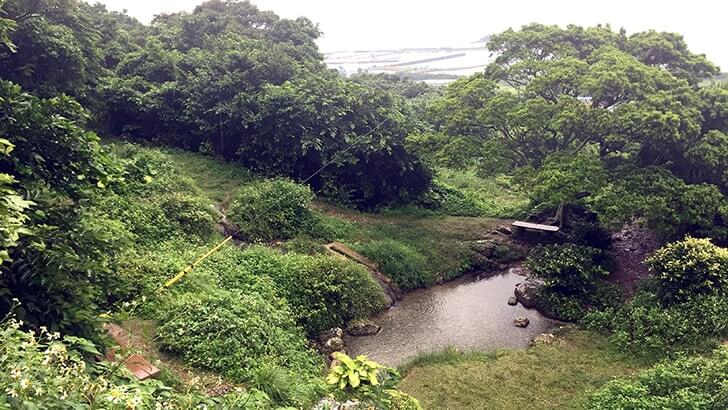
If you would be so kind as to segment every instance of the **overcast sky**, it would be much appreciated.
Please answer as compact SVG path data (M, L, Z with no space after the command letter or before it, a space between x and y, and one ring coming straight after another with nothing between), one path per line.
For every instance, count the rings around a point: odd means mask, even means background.
M292 18L306 16L319 25L324 34L318 45L323 52L351 50L457 46L465 45L486 35L532 22L564 25L568 24L589 25L608 22L615 29L623 27L630 33L653 28L660 31L670 31L682 33L693 52L706 54L710 60L720 65L723 71L728 71L728 0L657 1L633 0L518 0L480 1L450 0L446 1L408 0L252 0L260 9L271 10L283 17ZM156 13L191 10L202 0L100 0L111 10L127 9L128 14L148 24Z

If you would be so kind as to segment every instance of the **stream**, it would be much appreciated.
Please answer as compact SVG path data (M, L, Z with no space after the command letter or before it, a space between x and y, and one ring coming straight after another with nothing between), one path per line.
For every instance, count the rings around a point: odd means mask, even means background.
M535 310L529 310L520 305L512 306L507 304L508 297L512 296L516 284L525 280L519 267L514 267L484 278L476 275L468 275L444 284L411 292L389 310L371 320L383 328L377 335L360 337L346 336L347 352L352 356L363 354L384 365L397 366L421 352L439 351L450 346L463 350L490 350L498 348L526 348L534 337L555 327L559 323L541 315ZM527 328L514 327L512 320L519 316L526 316L531 322Z

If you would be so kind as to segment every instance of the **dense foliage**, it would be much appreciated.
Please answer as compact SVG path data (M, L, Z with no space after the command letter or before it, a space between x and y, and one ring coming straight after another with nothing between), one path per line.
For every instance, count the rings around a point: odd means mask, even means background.
M725 192L727 112L724 108L728 95L723 88L712 86L700 88L699 82L717 73L717 68L703 56L690 52L681 35L651 31L628 35L623 31L615 32L608 26L586 28L575 26L560 27L532 24L517 30L510 29L491 37L487 47L497 56L484 72L452 83L441 97L432 102L429 113L434 132L408 139L415 150L437 166L472 168L482 175L516 172L529 191L532 205L538 209L557 207L561 203L578 203L596 211L603 222L617 225L633 218L643 217L667 239L676 239L688 233L712 237L722 242L726 240Z
M233 379L241 381L251 380L258 369L267 366L283 366L301 377L316 375L316 360L305 346L305 340L293 320L284 300L253 292L225 291L218 290L213 294L188 294L176 299L165 313L164 324L157 330L163 347L178 354L186 361L193 365L214 370Z
M541 281L536 299L540 309L552 316L564 320L577 321L581 320L589 309L601 309L617 305L620 300L620 294L618 289L603 280L609 272L603 267L604 257L601 250L585 246L566 243L562 245L553 245L545 246L534 249L526 260L526 265L531 269L531 275Z
M695 239L689 237L682 241L669 244L659 250L646 261L658 282L658 296L665 305L675 304L706 295L716 295L720 296L728 294L728 249L719 247L713 244L707 239Z
M657 409L707 409L716 410L728 407L728 392L726 388L728 381L728 349L718 349L711 357L700 357L684 358L671 362L660 364L640 374L633 380L615 380L593 393L588 400L585 407L590 410L605 410L630 409L640 410Z
M320 254L321 242L343 238L373 261L404 290L428 286L476 266L473 242L493 226L479 225L476 232L462 232L457 218L442 219L436 235L407 219L375 225L323 217L310 209L314 193L367 210L406 202L420 207L416 212L508 217L543 214L565 203L584 212L565 235L570 244L537 248L527 263L544 285L538 298L557 318L585 320L592 327L611 332L611 341L619 348L650 359L681 353L704 352L728 336L728 254L708 239L688 239L665 246L647 261L655 278L621 308L619 294L600 280L606 273L601 255L609 242L604 230L641 217L666 240L706 236L721 246L728 242L728 89L700 83L718 71L704 56L691 53L680 35L650 31L629 35L600 26L591 28L531 25L492 36L488 46L497 56L485 72L455 82L441 92L423 84L391 76L361 75L350 81L327 69L315 44L319 28L306 18L283 19L246 1L210 0L187 12L160 15L147 27L131 18L79 0L0 0L0 315L4 315L0 351L0 406L101 408L311 406L322 394L323 359L309 348L305 337L379 312L384 306L384 292L361 266ZM159 381L135 382L107 364L90 362L97 343L101 311L157 322L159 345L193 367L212 370L252 389L212 399L196 392L179 392ZM632 382L615 382L594 395L589 405L660 407L695 405L721 407L725 400L723 351L711 359L685 359L656 368ZM392 389L397 376L366 361L341 357L330 377L338 392L386 408L420 408L415 400ZM174 166L163 150L110 141L105 146L91 129L114 136L193 151L244 166L248 171L228 174L237 180L203 193L184 166ZM280 248L224 246L170 288L161 284L222 240L216 228L225 226L226 199L232 199L229 216L247 241L292 240ZM494 247L489 264L510 252L507 247Z
M108 274L110 259L116 250L119 239L108 235L84 205L106 187L108 160L101 150L96 136L80 127L86 114L74 100L63 96L50 99L42 99L23 92L19 86L0 80L0 133L3 137L3 155L0 159L3 184L3 229L9 233L3 240L4 262L0 267L0 311L8 311L13 297L21 300L24 306L19 313L20 319L44 323L53 329L73 329L77 332L88 331L83 324L93 320L103 287L111 286L114 279Z
M368 317L384 309L384 295L381 288L364 268L353 263L325 256L310 256L293 253L282 255L277 250L261 247L252 247L243 252L238 262L239 269L254 277L266 275L275 283L280 295L286 298L296 319L309 335L315 337L320 332L338 326L342 326L351 320ZM236 286L234 275L227 284Z
M257 240L290 239L306 228L306 226L314 222L312 214L309 208L314 196L309 188L286 180L276 179L249 184L242 188L235 196L229 208L229 216L232 222L236 224L240 234L245 238L253 241Z
M86 360L89 355L99 353L94 344L87 340L68 335L64 336L41 327L38 332L20 330L21 323L14 319L5 319L0 330L0 347L3 353L0 357L0 387L3 393L0 397L0 407L14 409L39 408L112 409L141 409L159 407L178 409L221 406L227 408L263 409L273 407L265 393L255 390L239 391L211 399L201 392L193 391L178 393L158 380L139 381L122 367L117 369L106 363L93 363Z
M707 240L688 238L682 241L666 245L655 253L648 261L655 278L646 283L637 295L623 306L591 314L586 321L592 328L612 331L611 341L620 348L640 356L653 359L684 352L700 352L710 348L718 341L728 337L728 299L724 296L725 264L724 257L726 249L717 247Z
M271 12L260 11L248 1L210 0L191 11L157 16L151 26L144 26L124 14L106 11L104 7L75 0L18 0L6 5L7 16L2 33L18 50L0 49L0 76L43 96L68 93L93 110L93 125L105 132L216 154L258 171L301 179L311 176L326 163L333 163L309 181L314 190L366 208L409 200L428 188L430 177L428 169L404 147L406 134L423 125L411 119L412 107L397 91L341 79L336 72L326 69L314 41L320 35L318 28L306 18L282 19Z

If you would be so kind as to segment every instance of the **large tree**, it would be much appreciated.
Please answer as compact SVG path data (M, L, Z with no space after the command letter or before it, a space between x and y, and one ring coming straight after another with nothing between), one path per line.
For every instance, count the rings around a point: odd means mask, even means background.
M715 104L707 100L724 98L717 94L700 91L697 82L717 72L717 68L700 55L690 53L680 35L652 31L628 36L623 32L614 32L608 27L583 28L575 26L564 28L532 24L518 31L510 30L491 37L488 47L497 55L494 62L488 66L484 74L461 80L449 87L444 98L433 106L434 123L439 130L453 135L470 135L499 145L511 154L508 159L513 167L528 165L538 166L548 155L559 152L576 153L590 146L597 146L600 157L626 159L643 166L667 165L680 175L697 175L692 168L696 161L686 158L686 152L698 146L714 146L719 134L705 132L706 123L719 124L722 113L717 112L707 119L705 111L715 110Z

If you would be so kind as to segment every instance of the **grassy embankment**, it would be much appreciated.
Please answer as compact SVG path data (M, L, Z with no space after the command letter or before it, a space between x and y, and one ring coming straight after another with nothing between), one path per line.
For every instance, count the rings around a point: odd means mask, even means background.
M498 218L443 216L432 212L408 208L397 210L387 210L378 214L360 212L323 201L317 201L315 206L332 238L343 242L378 262L385 273L389 274L406 289L432 285L438 281L454 278L469 270L472 265L472 246L478 239L483 239L487 231L504 221ZM194 180L204 194L214 203L225 206L234 192L255 178L242 168L213 158L178 150L166 150L168 157L179 171ZM502 192L504 208L508 209L520 203L516 194L498 188L497 184L493 183L485 188L491 193ZM448 175L448 182L462 187L475 185L474 176L460 176ZM305 241L309 238L298 238Z
M587 331L573 331L562 336L557 343L550 345L540 344L526 350L500 351L485 353L461 353L450 351L422 355L403 367L404 379L399 386L401 390L419 399L424 409L497 409L501 410L518 409L578 409L588 394L614 378L634 375L642 368L640 364L629 360L609 350L606 338Z

